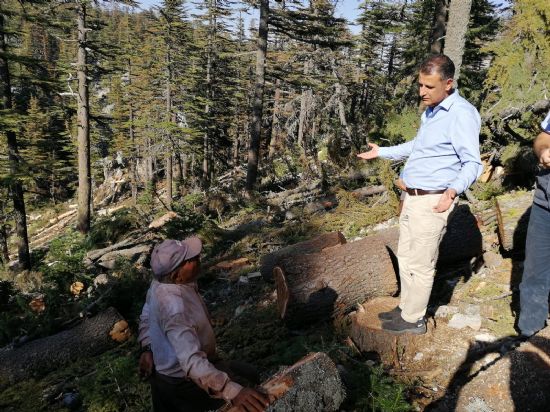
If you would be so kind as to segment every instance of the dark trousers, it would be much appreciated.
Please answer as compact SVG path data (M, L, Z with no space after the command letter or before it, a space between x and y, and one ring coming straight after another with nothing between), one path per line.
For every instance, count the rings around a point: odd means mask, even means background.
M206 392L193 382L184 378L172 378L155 372L149 381L151 388L153 408L154 412L200 412L218 409L226 403L223 400L211 398Z
M526 255L522 280L520 286L520 314L518 324L520 330L523 335L530 336L544 327L549 311L548 299L550 291L550 211L533 203L531 211L527 234L526 249Z

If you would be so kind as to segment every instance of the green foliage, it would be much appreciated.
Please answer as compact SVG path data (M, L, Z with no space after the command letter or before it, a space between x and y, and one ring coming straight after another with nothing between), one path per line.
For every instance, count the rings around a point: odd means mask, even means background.
M115 212L110 216L101 217L94 221L86 240L86 244L89 249L96 248L102 248L115 243L121 240L130 232L143 226L142 218L134 209L123 209Z
M365 365L357 365L350 371L351 377L350 381L353 382L354 389L350 394L351 398L355 400L354 404L357 411L373 412L405 412L413 410L405 398L405 387L397 383L385 373L382 367L375 367L371 368Z
M543 99L548 90L547 80L550 76L550 67L547 62L550 51L550 37L548 33L548 13L547 0L518 0L513 2L513 14L504 26L504 32L492 43L483 50L493 54L494 58L488 70L485 85L485 90L488 95L484 102L484 107L498 112L509 107L523 107L530 103Z
M125 353L119 350L106 353L96 360L93 374L88 374L79 380L78 389L83 399L83 404L87 411L92 412L145 411L150 410L150 394L149 385L139 379L137 371L138 353L134 348L129 348L126 344Z
M483 201L488 200L496 196L498 196L504 193L504 189L502 185L494 181L490 181L486 183L476 182L471 188L472 192L475 198Z
M177 239L181 239L193 234L198 233L205 223L205 217L202 215L183 205L174 205L172 210L179 215L162 227L162 231L167 238Z
M391 113L388 117L382 132L385 138L389 141L389 145L393 145L412 140L416 135L420 125L420 115L417 108L412 106L406 108L400 112L396 113Z

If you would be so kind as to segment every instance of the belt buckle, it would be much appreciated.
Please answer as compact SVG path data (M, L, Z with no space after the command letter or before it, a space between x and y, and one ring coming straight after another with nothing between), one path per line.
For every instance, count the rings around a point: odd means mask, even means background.
M416 187L414 190L416 196L420 195L418 194L418 190Z

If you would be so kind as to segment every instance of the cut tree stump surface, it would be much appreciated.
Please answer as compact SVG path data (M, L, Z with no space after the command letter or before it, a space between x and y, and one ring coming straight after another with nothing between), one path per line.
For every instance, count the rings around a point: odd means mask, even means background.
M363 352L377 352L383 363L399 368L402 362L410 361L415 357L417 353L430 346L434 332L434 326L432 321L428 322L428 330L426 334L422 335L407 334L397 335L392 334L382 329L382 323L378 317L378 313L389 311L397 306L399 302L399 298L387 297L378 297L362 304L358 310L350 315L351 323L350 337L358 348Z
M276 374L261 385L270 398L271 404L266 408L266 412L286 412L290 411L311 412L330 412L338 410L345 397L345 391L335 364L325 353L317 352L308 355L289 367ZM219 410L225 412L237 412L238 408L227 406Z

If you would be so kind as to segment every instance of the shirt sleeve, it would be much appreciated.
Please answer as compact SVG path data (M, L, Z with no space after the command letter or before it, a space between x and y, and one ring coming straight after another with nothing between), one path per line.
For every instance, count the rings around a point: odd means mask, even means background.
M206 353L202 351L198 335L184 313L177 313L166 317L163 316L164 330L168 339L173 347L179 362L186 376L215 398L222 398L227 401L234 399L241 390L242 386L230 380L229 376L225 373L217 369L212 363L208 361Z
M481 125L481 119L476 109L466 110L461 112L456 116L452 130L451 142L456 152L461 164L461 168L455 180L450 183L449 187L455 189L458 194L462 193L472 185L482 172L483 168L480 157L479 140L479 136Z
M379 147L379 157L386 159L393 160L401 160L409 157L412 152L414 145L414 139L410 141L399 145L388 147Z
M146 300L142 309L140 317L139 328L138 340L140 343L141 347L151 344L149 333L149 304L150 288L147 293Z

